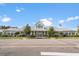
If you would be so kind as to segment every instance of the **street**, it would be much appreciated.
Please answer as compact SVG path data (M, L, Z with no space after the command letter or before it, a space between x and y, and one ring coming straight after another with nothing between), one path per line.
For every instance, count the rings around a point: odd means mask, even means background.
M41 56L41 52L52 52L65 53L79 53L79 40L74 40L76 39L72 40L63 40L65 39L61 40L56 40L42 39L32 39L30 40L0 40L0 56Z

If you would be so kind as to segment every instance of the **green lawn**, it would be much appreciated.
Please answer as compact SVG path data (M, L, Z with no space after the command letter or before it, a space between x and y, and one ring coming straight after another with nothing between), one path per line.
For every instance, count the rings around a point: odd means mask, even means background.
M0 37L0 39L8 40L6 39L13 40L22 40L31 39L27 37Z
M58 40L69 39L67 40L72 39L77 39L78 41L79 37L52 37L48 39L60 39Z
M0 40L27 40L34 39L36 38L26 37L0 37ZM57 40L64 40L62 39L68 40L66 39L71 40L69 39L73 40L76 39L74 40L78 40L79 38L79 37L50 37L52 38L48 38L46 39L50 39L54 40L52 39Z

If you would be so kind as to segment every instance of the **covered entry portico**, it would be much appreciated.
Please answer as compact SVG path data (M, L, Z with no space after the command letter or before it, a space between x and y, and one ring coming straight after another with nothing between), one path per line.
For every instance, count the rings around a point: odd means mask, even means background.
M40 31L36 31L36 37L39 38L44 37L44 32Z
M33 35L37 38L46 38L47 36L47 31L33 31L32 30L31 35Z
M47 34L48 29L44 27L44 24L40 21L36 23L34 27L31 28L31 35L35 36L37 38L43 38L47 37L48 33Z

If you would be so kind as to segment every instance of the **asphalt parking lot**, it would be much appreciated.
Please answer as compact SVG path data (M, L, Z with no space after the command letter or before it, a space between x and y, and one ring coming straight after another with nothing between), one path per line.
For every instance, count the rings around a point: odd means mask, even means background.
M33 39L29 40L1 40L0 38L0 56L41 56L41 54L39 53L44 52L59 52L72 53L79 53L79 40L74 40L76 39L72 40L63 40L65 39L61 40L56 40L42 39L35 39L31 40Z

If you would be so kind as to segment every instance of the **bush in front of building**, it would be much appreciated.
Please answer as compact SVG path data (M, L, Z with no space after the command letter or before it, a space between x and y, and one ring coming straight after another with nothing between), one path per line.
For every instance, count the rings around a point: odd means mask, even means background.
M8 35L4 34L5 35L1 35L1 37L10 37Z

